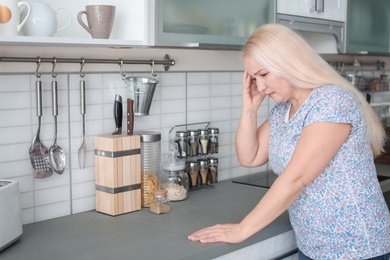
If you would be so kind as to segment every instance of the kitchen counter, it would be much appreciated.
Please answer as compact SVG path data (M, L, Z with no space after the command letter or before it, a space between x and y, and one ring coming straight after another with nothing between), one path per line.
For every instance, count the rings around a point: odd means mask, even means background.
M203 244L187 240L187 236L194 231L204 227L220 223L231 223L240 221L257 203L267 190L234 183L229 180L218 183L215 187L199 191L190 192L187 200L180 202L171 202L172 211L168 214L162 215L156 215L150 212L148 208L114 217L93 211L86 212L50 220L24 225L22 239L0 253L0 259L53 259L58 260L67 259L141 259L146 260L157 259L161 260L168 259L212 259L261 242L292 230L291 226L286 212L265 229L240 244L227 244L223 243L211 244Z

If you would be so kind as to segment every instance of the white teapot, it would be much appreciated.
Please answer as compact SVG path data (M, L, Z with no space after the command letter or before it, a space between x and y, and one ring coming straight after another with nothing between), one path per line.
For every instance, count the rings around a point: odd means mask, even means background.
M30 4L31 8L30 15L27 20L25 25L22 30L25 36L29 36L48 37L52 36L56 33L65 29L69 27L72 21L70 13L66 8L60 7L54 10L47 4L39 0ZM65 10L68 16L68 23L64 26L58 29L58 21L57 16L59 10Z

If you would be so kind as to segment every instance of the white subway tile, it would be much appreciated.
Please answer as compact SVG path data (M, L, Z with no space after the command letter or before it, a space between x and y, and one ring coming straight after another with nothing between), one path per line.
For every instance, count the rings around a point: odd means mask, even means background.
M180 99L185 100L186 96L186 88L183 86L176 87L172 87L168 86L170 87L162 87L161 90L161 100L167 100ZM154 101L155 100L153 100L152 105Z
M33 223L35 222L35 209L33 208L30 208L26 209L22 209L21 213L22 219L22 223L23 225Z
M27 75L1 75L0 86L0 93L12 92L16 91L21 92L26 92L30 91L30 77Z
M30 128L29 127L32 123L32 117L31 110L29 109L18 109L16 110L0 110L0 119L1 117L0 123L0 127L24 126L27 126L26 129Z
M35 222L56 218L64 216L70 215L71 211L70 210L71 204L70 206L70 201L65 201L61 202L52 204L35 207Z
M164 101L165 100L161 101L161 114L180 113L185 112L186 110L186 104L185 100L168 100Z
M35 191L34 200L34 202L35 206L39 206L56 203L66 201L70 199L70 190L68 186L64 186L60 187L48 188L41 190L39 190Z
M202 98L195 98L187 99L187 111L189 112L196 111L200 111L209 110L210 108L210 98L208 97L204 97Z
M75 214L87 211L94 210L96 207L96 200L95 196L90 196L92 197L86 197L78 199L73 200L72 203L72 214Z
M230 109L231 105L231 97L227 96L225 97L211 97L210 100L210 107L211 111L215 109L220 109L224 108L226 109Z
M197 73L188 73L187 76L187 83L188 85L203 84L209 84L210 80L210 74L208 73L199 73L195 72Z
M210 95L210 86L208 85L188 85L187 88L187 97L188 99L205 97L209 97Z
M160 85L167 86L180 86L185 87L186 81L186 74L184 73L161 73L160 76Z
M215 84L226 83L227 84L231 82L231 74L227 72L215 72L211 73L210 74L210 82L211 84Z

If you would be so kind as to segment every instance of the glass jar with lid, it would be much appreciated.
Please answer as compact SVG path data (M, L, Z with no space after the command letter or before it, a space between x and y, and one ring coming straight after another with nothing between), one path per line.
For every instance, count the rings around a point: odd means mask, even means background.
M216 154L218 153L219 143L219 129L217 128L209 128L209 144L208 149L209 147L208 153L211 154Z
M171 151L168 157L167 161L162 163L162 171L160 175L160 189L164 189L167 190L167 198L171 201L181 201L187 199L188 193L189 183L189 179L187 174L185 170L186 165L185 162L177 157L176 151Z
M208 160L209 171L210 175L210 183L217 183L218 181L218 158L212 157L210 157L206 160Z
M141 143L141 207L150 207L150 202L153 198L153 194L154 190L158 189L158 177L160 173L161 161L161 133L152 131L142 131L133 133L136 135L140 135Z
M154 199L151 200L150 205L150 211L156 214L160 214L169 213L170 211L170 202L167 197L167 191L165 190L155 190L154 193Z
M208 151L209 139L209 133L208 129L199 129L198 132L199 140L199 144L198 155L207 155Z
M175 142L177 145L178 155L176 155L180 158L185 158L187 157L188 145L188 131L177 131L176 134L176 138Z
M200 183L202 186L207 185L209 180L208 173L208 164L207 159L198 159L198 165L200 176Z
M197 187L199 183L199 179L198 162L196 161L187 161L187 170L189 178L189 187L192 188Z
M196 130L188 130L188 157L194 157L198 156L198 131Z

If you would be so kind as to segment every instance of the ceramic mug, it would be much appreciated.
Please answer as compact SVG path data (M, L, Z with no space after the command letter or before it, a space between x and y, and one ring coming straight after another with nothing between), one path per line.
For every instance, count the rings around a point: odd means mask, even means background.
M14 0L0 0L0 35L13 36L18 35L20 31L25 24L30 14L31 9L30 4L26 2L22 2ZM21 22L20 19L20 15L22 6L27 7L27 11L26 16Z
M112 28L114 21L116 7L111 5L87 5L85 11L80 11L77 17L80 24L93 38L102 39L108 39L111 33ZM84 14L87 18L88 26L84 23L82 17Z

